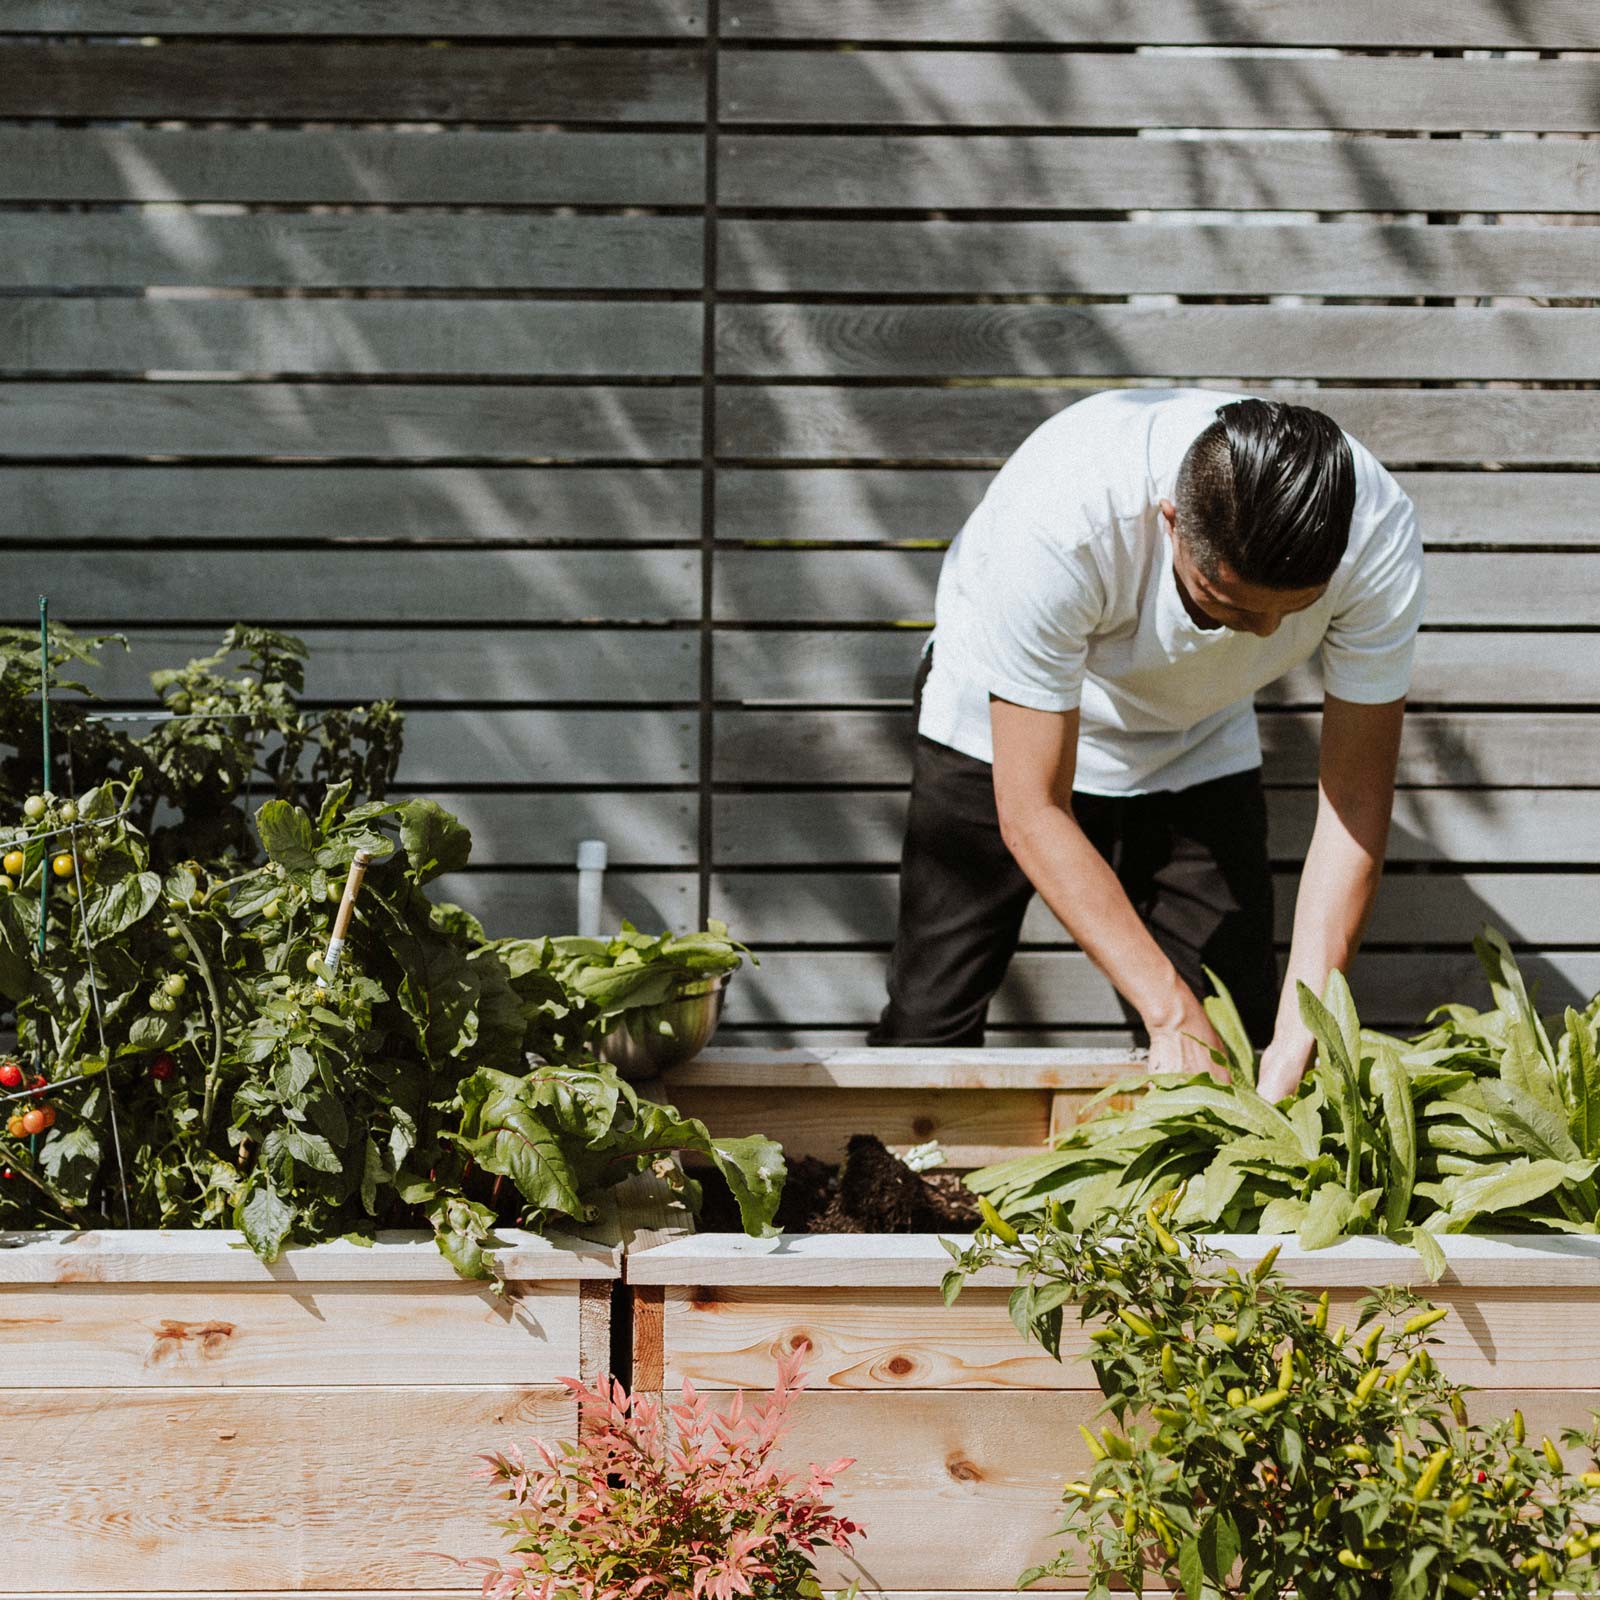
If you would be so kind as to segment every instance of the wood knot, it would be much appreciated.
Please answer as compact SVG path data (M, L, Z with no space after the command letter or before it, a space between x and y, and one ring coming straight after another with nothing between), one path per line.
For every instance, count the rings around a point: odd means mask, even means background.
M192 1347L204 1358L217 1358L225 1353L236 1330L235 1324L227 1322L190 1323L166 1319L158 1327L151 1355L152 1363L158 1363L179 1356L186 1347Z
M815 1345L808 1331L802 1328L789 1331L779 1339L779 1354L792 1355L815 1352Z
M881 1370L887 1375L892 1377L901 1378L908 1376L916 1370L916 1363L909 1357L903 1354L897 1354L881 1365Z
M958 1482L983 1482L983 1474L976 1464L958 1453L946 1458L946 1469L949 1475Z
M920 1140L926 1140L932 1137L936 1130L937 1124L932 1117L924 1115L915 1118L912 1124L912 1131Z

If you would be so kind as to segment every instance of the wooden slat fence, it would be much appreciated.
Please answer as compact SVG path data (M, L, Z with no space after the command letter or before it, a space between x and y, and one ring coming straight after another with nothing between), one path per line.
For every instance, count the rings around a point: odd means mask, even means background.
M315 648L309 693L329 704L395 694L412 715L404 783L460 809L478 836L478 863L452 887L501 931L558 931L572 920L575 841L611 842L611 912L660 925L725 914L764 954L739 982L728 1028L750 1039L849 1037L874 1014L893 917L913 672L944 547L1005 457L1037 423L1096 387L1182 381L1284 394L1324 407L1390 463L1420 506L1432 591L1406 739L1392 866L1356 987L1373 1020L1405 1025L1438 999L1475 993L1466 944L1485 917L1506 928L1555 1003L1599 988L1596 617L1600 615L1599 258L1586 231L1600 215L1600 21L1586 0L1087 0L11 0L0 19L0 524L18 621L45 590L64 621L126 629L134 647L105 677L116 704L147 699L144 677L243 617L303 631ZM1110 991L1039 909L997 1013L996 1039L1117 1038ZM1262 696L1283 934L1311 818L1319 685L1307 669Z

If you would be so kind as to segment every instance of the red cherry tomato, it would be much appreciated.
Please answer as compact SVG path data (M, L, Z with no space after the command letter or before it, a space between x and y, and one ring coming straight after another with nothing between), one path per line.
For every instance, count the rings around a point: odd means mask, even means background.
M8 1167L0 1170L0 1181L12 1181L15 1176L14 1172Z
M16 1089L22 1086L23 1080L23 1074L19 1064L13 1060L0 1061L0 1087L7 1089Z
M20 1138L25 1136L26 1131L22 1114L18 1113L9 1118L7 1124L7 1132L13 1138Z
M25 1133L29 1135L36 1135L45 1131L47 1125L44 1110L36 1107L27 1111L22 1118Z
M47 1105L41 1108L41 1114L44 1119L44 1126L46 1130L54 1126L56 1122L56 1110L52 1107Z
M149 1067L149 1076L156 1081L166 1081L174 1075L175 1069L175 1062L169 1054L164 1053L154 1058Z
M38 1098L44 1094L48 1086L48 1079L43 1074L35 1074L30 1081L30 1090L33 1097Z

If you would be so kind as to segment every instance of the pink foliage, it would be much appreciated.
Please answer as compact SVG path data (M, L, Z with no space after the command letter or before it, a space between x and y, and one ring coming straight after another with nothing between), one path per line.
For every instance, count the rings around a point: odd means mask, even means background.
M797 1353L780 1360L775 1390L752 1403L739 1391L719 1416L686 1380L679 1403L667 1405L647 1394L630 1394L616 1381L591 1389L575 1379L562 1380L578 1401L579 1438L551 1445L535 1441L532 1461L516 1448L486 1456L481 1476L499 1485L515 1511L501 1525L512 1538L512 1564L481 1557L467 1565L484 1568L484 1600L801 1600L820 1595L812 1557L825 1545L847 1553L860 1528L834 1513L825 1496L851 1459L810 1467L804 1479L774 1467L769 1460L788 1427L787 1415L802 1386Z

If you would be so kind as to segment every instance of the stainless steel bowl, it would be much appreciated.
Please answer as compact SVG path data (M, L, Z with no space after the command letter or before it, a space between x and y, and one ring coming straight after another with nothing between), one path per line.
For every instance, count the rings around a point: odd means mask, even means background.
M628 1080L647 1079L690 1059L708 1044L720 1021L730 972L684 985L663 1003L622 1013L602 1039L598 1053Z

